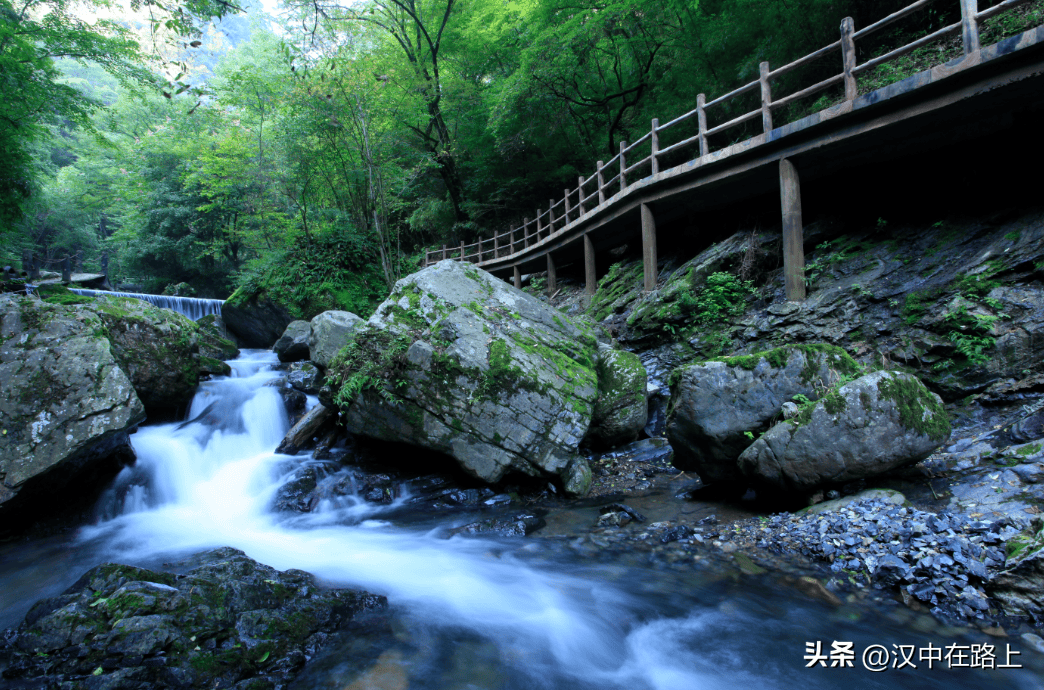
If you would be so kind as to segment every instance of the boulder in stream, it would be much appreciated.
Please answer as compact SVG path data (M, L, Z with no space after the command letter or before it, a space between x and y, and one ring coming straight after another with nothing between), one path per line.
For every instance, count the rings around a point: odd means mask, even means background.
M269 349L283 333L287 327L294 319L287 307L268 298L265 293L252 292L247 288L243 287L236 290L222 305L222 317L227 327L236 337L240 345L251 348Z
M99 297L90 306L101 320L116 360L130 379L141 401L149 412L167 415L187 406L190 402L198 385L200 370L198 328L194 322L172 310L155 307L143 300L111 296ZM225 367L211 367L215 373L224 373Z
M820 486L841 484L876 475L923 459L947 440L951 430L950 421L939 397L926 389L916 377L902 372L878 371L863 376L838 388L817 402L808 405L794 418L777 424L753 443L739 457L737 466L755 485L774 492L810 493Z
M104 481L134 457L127 434L145 418L144 408L128 378L117 363L105 335L106 326L95 312L81 305L67 306L51 305L30 297L3 294L0 298L0 444L0 510L5 528L22 521L29 513L54 512L66 490Z
M638 356L629 352L613 349L607 345L600 343L596 365L598 376L598 397L595 403L592 422L587 439L592 446L600 448L613 448L636 440L648 421L647 373Z
M363 319L351 312L334 310L330 310L319 314L311 320L307 343L309 350L309 359L315 364L323 369L329 368L334 358L345 345L358 327L364 323Z
M385 608L387 599L358 590L320 588L310 574L297 570L279 571L250 559L241 551L225 547L199 555L178 566L189 569L183 576L125 565L103 564L88 571L62 595L36 602L17 631L10 647L0 653L8 657L4 678L29 684L46 680L52 687L127 688L131 689L228 687L270 689L284 686L333 633L361 614Z
M309 321L297 320L291 322L277 341L273 348L281 362L295 362L309 358L309 338L311 331L311 325Z
M332 403L341 406L348 431L377 439L408 443L451 455L466 472L487 482L498 482L510 473L559 477L568 493L580 496L588 491L591 479L590 468L576 450L589 431L599 390L596 367L597 343L592 326L566 314L468 264L447 259L399 281L388 298L331 364Z
M671 404L666 433L675 453L674 463L679 469L696 471L705 483L738 481L743 477L735 461L753 441L753 435L768 428L771 420L781 413L784 404L799 395L814 401L843 378L860 372L860 366L841 348L824 344L810 345L791 345L749 355L723 358L677 369L671 376Z

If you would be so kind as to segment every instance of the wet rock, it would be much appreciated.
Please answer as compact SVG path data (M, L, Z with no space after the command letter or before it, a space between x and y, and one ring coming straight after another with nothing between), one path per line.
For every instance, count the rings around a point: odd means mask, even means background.
M287 374L287 382L294 388L308 395L317 395L322 387L323 383L323 375L320 369L310 362L296 362L291 364Z
M843 386L819 401L804 414L774 426L740 455L736 465L751 480L768 491L809 493L826 484L840 484L868 477L921 460L946 441L952 428L938 396L930 392L913 376L899 372L878 371L864 376Z
M0 416L3 428L0 444L0 531L13 528L67 500L69 491L81 492L114 476L120 467L134 459L127 434L145 419L145 410L128 378L114 358L100 318L94 311L78 305L63 306L48 304L29 297L0 294Z
M198 328L199 344L199 353L201 358L207 358L220 361L233 360L239 356L239 350L234 341L230 338L224 321L220 315L211 314L203 317L195 322Z
M590 426L586 439L594 448L610 448L636 440L641 430L645 427L648 420L647 379L646 372L637 355L600 345L596 362L598 377L598 396L595 402Z
M602 515L614 512L625 514L632 520L639 522L645 522L645 517L644 516L625 504L614 503L601 507L599 510Z
M61 596L37 602L17 631L12 646L0 652L8 657L5 678L37 688L43 681L75 687L174 688L193 687L271 687L287 683L304 665L307 655L315 652L328 633L334 632L359 615L386 607L386 599L356 590L319 588L310 574L294 570L281 572L250 559L240 551L224 548L196 556L184 565L189 572L179 575L108 563L90 570Z
M336 355L344 346L352 335L365 321L351 312L332 310L321 313L311 320L308 339L309 359L316 365L324 370L328 368Z
M534 515L521 514L506 518L490 518L470 523L453 529L448 532L448 536L467 535L492 535L508 537L519 537L526 536L544 526L544 520Z
M676 370L672 392L672 410L667 426L667 436L675 450L675 465L680 469L696 471L704 482L729 482L743 479L735 460L752 444L751 434L764 428L794 396L801 395L814 399L843 375L856 373L860 368L842 349L828 345L813 346L790 346L750 355L697 364Z
M888 503L901 506L906 500L902 493L893 490L883 489L870 489L845 497L821 502L808 508L807 512L811 514L818 514L838 511L852 504L871 499L880 499Z
M1034 519L1029 529L1012 540L1009 545L1011 556L1006 559L1003 572L998 575L989 586L989 591L992 596L1001 602L1006 611L1015 615L1027 615L1038 621L1044 621L1044 520L1038 517Z
M300 320L290 322L275 344L273 348L281 362L294 362L306 359L310 357L309 340L311 329L311 322Z
M272 505L275 511L310 512L316 507L319 497L315 494L319 478L317 468L313 466L307 466L296 471L293 477L281 486L277 492Z
M371 438L408 443L450 455L469 475L494 484L512 471L535 477L557 477L571 494L584 491L589 484L585 458L578 455L578 447L589 429L598 392L594 361L597 345L591 328L472 266L445 260L399 281L391 294L364 326L356 329L354 344L341 369L331 375L331 386L354 395L341 406L348 431ZM366 384L359 387L359 371L370 372Z
M287 307L274 301L265 293L252 293L246 288L239 288L222 304L222 316L228 329L235 335L240 345L245 347L266 349L270 348L283 333L293 318Z
M200 368L198 326L188 318L171 310L159 308L137 299L105 296L96 298L90 306L98 315L104 326L115 359L131 381L147 412L167 416L180 411L191 401L199 382ZM223 369L218 361L211 368Z

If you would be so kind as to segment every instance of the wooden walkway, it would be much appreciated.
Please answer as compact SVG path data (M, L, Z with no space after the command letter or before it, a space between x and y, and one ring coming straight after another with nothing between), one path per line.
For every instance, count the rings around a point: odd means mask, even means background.
M842 20L839 40L775 70L761 62L759 78L709 102L701 93L694 109L662 125L654 118L650 131L634 143L621 142L619 153L608 162L598 161L595 172L571 190L513 230L473 243L427 252L425 265L448 258L467 260L500 277L512 275L518 288L522 273L547 270L549 295L556 290L556 265L583 255L587 294L596 290L595 250L612 247L623 239L641 233L645 290L655 290L657 277L657 216L694 194L711 194L737 200L763 191L752 179L764 180L767 167L777 168L782 217L786 298L799 301L805 297L804 260L799 168L827 167L841 170L857 150L865 158L877 145L919 132L943 137L948 127L964 126L980 112L1011 107L1011 102L1044 98L1044 25L985 47L979 45L979 23L1022 4L1028 0L1007 0L979 12L976 0L948 0L960 3L962 20L863 64L856 64L855 41L927 6L930 0L921 0L856 32L852 18ZM961 34L964 55L862 96L857 94L855 77L941 38ZM771 80L838 51L841 55L842 72L798 92L773 99ZM834 86L844 85L844 101L784 126L773 127L772 111ZM752 92L761 95L759 108L708 129L706 110ZM712 152L707 138L760 117L763 132L742 142ZM683 124L696 133L662 149L659 142L664 133ZM660 169L665 158L690 149L696 157L667 169Z

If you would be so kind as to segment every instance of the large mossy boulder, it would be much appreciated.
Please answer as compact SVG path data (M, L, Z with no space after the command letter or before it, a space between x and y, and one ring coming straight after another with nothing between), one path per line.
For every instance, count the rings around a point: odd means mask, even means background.
M637 355L600 344L596 366L598 377L598 396L595 403L592 422L587 438L588 442L596 448L610 448L629 443L636 440L648 421L648 396L647 391L648 379L646 371Z
M363 319L351 312L335 310L330 310L317 315L311 320L309 333L307 338L308 358L315 364L323 369L328 369L337 354L348 343L356 329L364 323Z
M83 306L57 306L24 296L2 295L0 299L0 506L0 523L5 529L23 521L18 513L54 513L64 506L66 492L84 492L87 487L103 482L134 457L127 434L144 419L145 411L131 383L115 359L106 336L106 326L96 313Z
M274 345L273 348L280 362L294 362L309 359L309 338L311 331L311 325L309 321L297 320L291 322Z
M241 551L225 547L198 556L182 566L190 568L183 576L125 565L103 564L88 571L62 595L36 602L17 631L10 648L1 653L8 657L5 677L28 687L113 688L231 688L272 689L285 686L329 636L358 615L386 607L386 598L354 590L320 588L310 574L297 570L279 571L250 559Z
M388 298L339 355L328 372L349 431L372 438L409 443L449 454L470 474L488 482L496 482L513 472L534 476L558 476L569 493L584 494L590 487L590 469L576 450L588 432L598 396L597 343L592 328L472 266L447 259L399 281Z
M195 322L198 328L199 351L200 357L224 361L236 359L240 354L236 343L228 337L228 333L222 316L212 314L203 317Z
M222 305L222 316L228 329L235 335L240 345L245 347L267 349L271 347L294 319L288 307L268 298L264 292L256 292L244 287L236 290Z
M740 455L737 466L754 485L775 493L811 493L819 487L841 484L873 476L924 459L948 439L952 427L939 397L926 389L916 377L902 372L877 371L845 384L813 404L809 404L794 418L775 425Z
M753 435L767 429L774 417L780 414L783 404L800 395L814 401L845 377L851 377L860 371L859 365L842 349L834 346L817 344L786 346L763 352L706 362L677 369L671 376L671 404L666 433L675 453L674 463L679 469L696 471L704 482L731 482L743 479L735 461L751 443Z
M188 318L171 310L155 307L141 300L111 296L97 297L91 307L101 319L115 358L129 378L143 404L150 415L168 416L189 405L198 385L201 368L199 349L198 326Z

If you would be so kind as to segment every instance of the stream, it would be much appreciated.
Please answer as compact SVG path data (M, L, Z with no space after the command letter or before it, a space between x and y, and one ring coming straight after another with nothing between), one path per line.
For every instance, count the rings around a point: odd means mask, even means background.
M524 539L445 538L437 533L453 515L407 510L402 497L389 505L375 505L352 496L326 501L309 514L274 513L269 509L278 490L307 456L290 457L273 453L290 426L281 397L268 383L279 375L271 352L247 351L231 364L234 375L201 384L187 419L202 415L195 423L146 426L131 436L138 462L123 471L101 503L102 520L66 536L0 545L0 629L15 626L35 600L60 593L92 565L113 560L157 569L167 562L211 547L232 546L277 569L297 568L314 574L326 585L359 587L389 597L392 635L378 640L343 640L326 646L291 684L291 688L390 688L475 689L572 688L646 690L712 688L1044 688L1042 658L1017 637L993 638L971 628L945 626L899 605L884 610L866 604L832 607L777 584L772 574L741 577L707 565L660 569L624 552L583 559L565 547L566 540L543 539L540 533ZM917 657L926 649L994 645L997 666L1004 664L1006 645L1022 654L1009 659L1024 668L950 668L944 659L929 665ZM894 654L877 673L865 668L863 652L878 644L888 653L913 649L913 668L897 668ZM831 668L830 651L834 642L852 642L852 666ZM821 643L827 667L806 668L807 646Z

